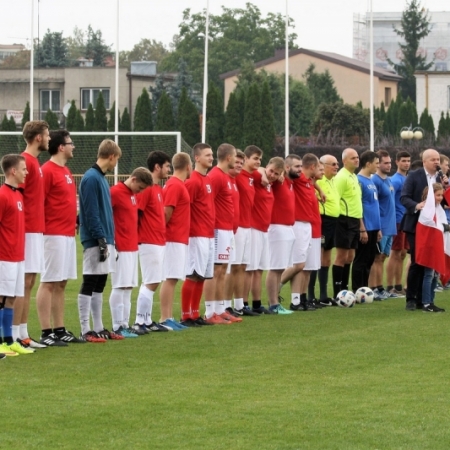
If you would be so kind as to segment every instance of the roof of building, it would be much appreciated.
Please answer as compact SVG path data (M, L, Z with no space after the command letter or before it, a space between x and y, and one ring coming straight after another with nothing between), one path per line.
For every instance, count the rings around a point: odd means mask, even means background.
M21 44L0 44L0 50L23 50L25 49L25 45Z
M355 70L369 74L370 72L370 66L369 64L356 59L330 52L326 52L301 48L289 51L289 58L300 54L304 54ZM384 80L399 81L403 78L402 77L391 71L374 66L374 76ZM260 68L285 59L285 53L284 49L277 49L273 57L255 63L255 68ZM238 69L219 75L222 80L238 75L241 71Z
M414 75L446 75L446 76L450 75L450 71L431 70L429 71L416 71L415 70Z

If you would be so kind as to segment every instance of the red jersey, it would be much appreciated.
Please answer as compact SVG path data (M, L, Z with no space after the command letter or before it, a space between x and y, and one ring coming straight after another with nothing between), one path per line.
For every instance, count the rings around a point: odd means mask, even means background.
M24 183L19 186L23 189L23 197L25 216L25 233L42 233L45 231L44 208L44 183L43 174L38 159L28 153L24 152L22 154L26 160L26 165L28 173Z
M240 208L239 227L246 228L251 228L251 223L252 209L254 201L255 194L254 183L254 171L252 175L247 171L244 168L236 178L236 183L239 191L240 199Z
M189 179L185 181L185 186L189 193L190 199L190 206L191 216L189 237L202 237L213 238L214 236L215 215L214 210L214 206L211 183L209 176L200 174L198 171L193 171L191 174Z
M234 216L234 211L232 193L232 188L231 177L216 166L209 172L209 175L213 191L215 210L215 229L228 230L233 230Z
M286 177L282 183L277 181L273 183L272 188L274 199L274 206L272 210L271 224L275 224L291 226L295 221L295 195L293 187L293 181Z
M138 250L138 219L137 200L131 189L124 184L124 182L120 182L111 188L111 202L113 211L115 238L116 249L121 252L133 252Z
M76 186L71 172L67 167L59 165L52 161L48 161L41 168L44 178L44 189L45 199L44 203L45 221L45 230L44 234L48 235L71 236L75 236L76 230L77 205L76 192Z
M166 227L164 210L163 193L162 187L159 185L154 185L147 188L136 196L138 201L138 208L141 213L139 216L138 233L138 242L144 244L165 245L166 241Z
M271 222L271 218L274 201L274 197L271 184L270 184L265 187L261 184L262 176L258 171L254 171L255 187L255 197L252 210L251 227L263 232L267 232Z
M0 261L17 262L24 261L25 239L25 218L23 200L23 195L19 190L4 183L0 188Z
M311 222L312 230L312 238L321 238L321 220L318 202L318 200L315 194L315 188L312 179L307 178L302 172L300 177L294 180L295 204L295 221Z
M172 242L185 244L187 245L189 241L190 221L190 199L189 194L183 181L175 177L171 177L164 187L163 192L164 206L170 206L174 208L170 219L166 226L166 238L167 242Z
M234 214L233 231L235 234L239 226L240 214L240 194L237 186L236 179L232 177L229 178L231 178L232 188L232 194L234 209Z

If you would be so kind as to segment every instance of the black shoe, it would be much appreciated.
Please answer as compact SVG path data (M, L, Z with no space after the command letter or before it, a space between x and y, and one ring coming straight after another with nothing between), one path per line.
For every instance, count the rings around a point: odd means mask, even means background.
M415 300L409 300L406 302L406 306L405 309L409 311L413 311L417 309L416 303Z
M295 305L291 303L290 305L290 309L294 311L315 311L316 309L314 305L309 302L300 302L300 304L296 305Z
M204 326L213 326L213 324L206 322L202 317L198 317L198 318L194 320L197 325Z
M46 336L42 336L39 342L44 345L48 346L49 347L64 347L69 345L67 343L60 340L59 339L54 333L52 333Z
M336 302L331 298L328 298L319 300L320 305L323 307L327 307L338 306Z
M423 308L423 304L421 303L416 303L416 310L422 310Z
M315 308L316 309L322 309L323 307L323 305L321 305L320 301L316 299L314 299L308 303L312 304Z
M135 334L142 335L149 334L149 331L145 325L140 325L142 324L135 323L131 328L132 332Z
M441 312L445 312L445 309L437 307L434 303L430 303L432 304L424 305L423 304L423 309L422 307L423 312L433 312L437 313Z
M235 317L239 317L241 316L237 313L236 313L234 309L230 307L228 307L227 309L226 307L226 312L227 312L231 315Z
M55 333L55 334L60 341L68 343L86 343L86 341L78 338L74 336L72 332L65 330L64 332L60 333Z
M253 308L252 311L259 314L260 315L266 314L267 315L271 315L276 314L272 311L267 309L263 306L261 306L257 308Z
M201 327L201 325L199 324L194 320L190 318L183 321L180 321L181 325L191 328L189 327Z
M99 332L95 333L99 336L98 337L108 340L111 338L110 332L105 328Z
M6 355L2 353L0 353L0 360L3 359L7 358L6 357Z
M152 324L146 325L145 324L145 328L150 332L168 332L169 330L168 328L155 322L150 323Z
M252 310L247 306L244 306L244 308L240 310L234 309L234 311L239 317L242 316L260 316L261 314Z

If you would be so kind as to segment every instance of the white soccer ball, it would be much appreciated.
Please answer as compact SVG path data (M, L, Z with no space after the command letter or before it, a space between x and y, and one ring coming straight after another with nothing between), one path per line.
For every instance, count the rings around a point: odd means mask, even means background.
M355 292L356 302L359 303L373 303L374 298L374 294L373 290L368 287L361 287Z
M346 308L350 308L354 306L356 299L354 293L348 290L343 290L338 293L336 300L336 304L337 302L338 306Z

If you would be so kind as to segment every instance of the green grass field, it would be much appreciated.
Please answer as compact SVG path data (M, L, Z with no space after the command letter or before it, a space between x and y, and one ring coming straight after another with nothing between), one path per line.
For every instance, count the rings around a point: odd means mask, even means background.
M97 344L74 344L64 348L48 348L31 355L0 360L2 425L0 435L0 449L188 449L446 449L450 447L450 425L448 377L450 304L447 291L437 296L437 304L448 309L443 315L404 311L404 299L389 300L369 305L358 305L352 309L330 308L312 312L299 312L289 316L266 316L245 318L243 323L167 333L157 333L135 339ZM71 282L67 289L66 326L75 333L79 333L76 300L79 282ZM40 335L33 299L30 329L35 339ZM109 285L104 297L105 325L110 329ZM154 319L159 317L159 309L155 304ZM137 293L133 293L134 307ZM282 293L289 298L287 289Z

